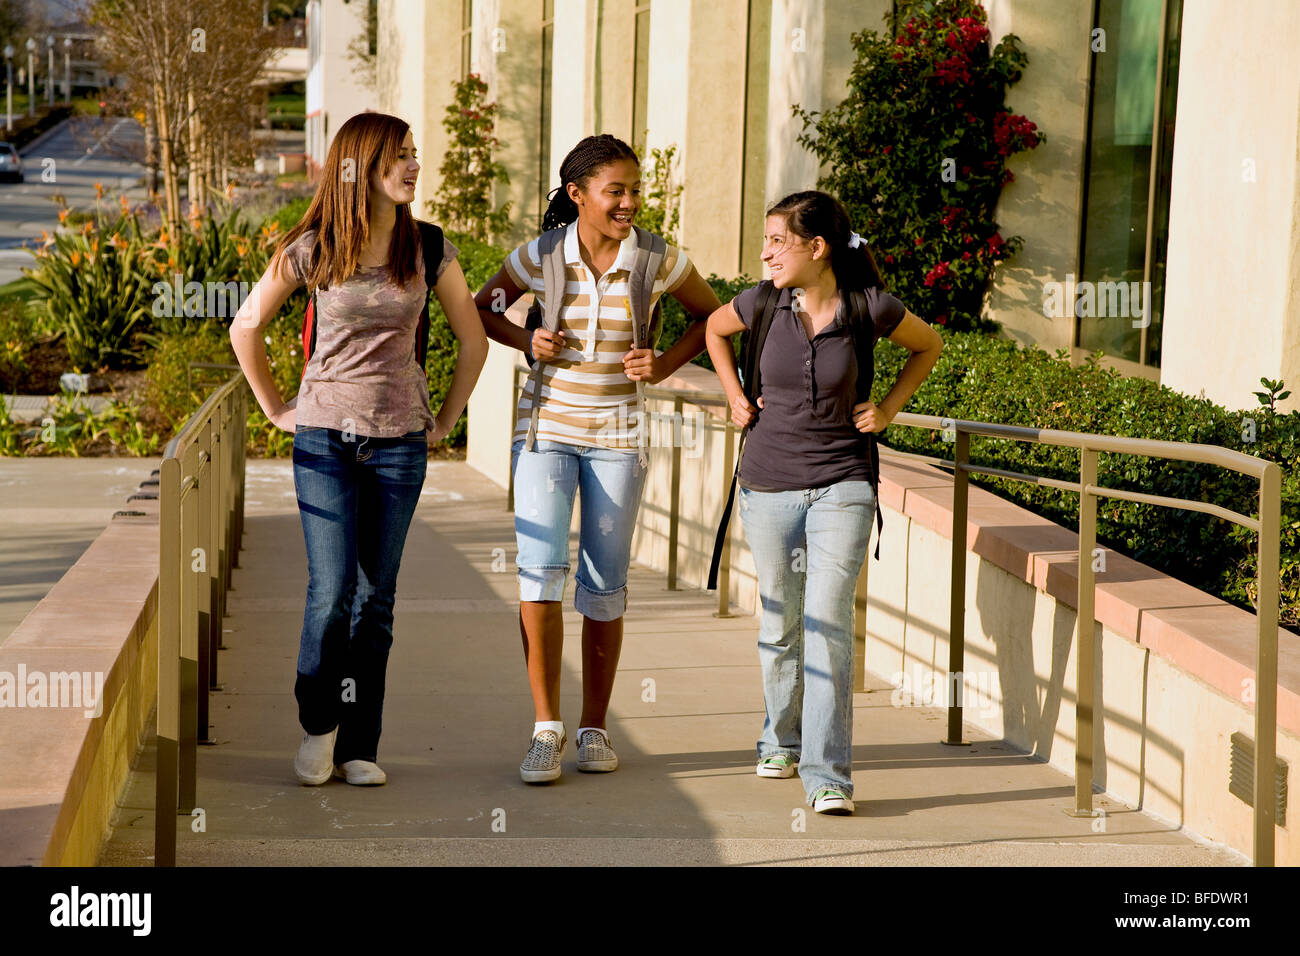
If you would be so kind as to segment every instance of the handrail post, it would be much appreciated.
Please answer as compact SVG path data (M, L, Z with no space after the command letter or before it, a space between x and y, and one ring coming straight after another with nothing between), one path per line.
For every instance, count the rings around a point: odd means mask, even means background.
M1077 620L1076 662L1077 666L1075 765L1075 816L1092 816L1093 738L1095 687L1095 574L1093 568L1093 555L1096 539L1097 496L1089 489L1096 485L1098 457L1097 450L1085 446L1080 449Z
M197 534L196 547L198 553L188 555L189 573L194 576L197 600L195 715L195 742L209 742L209 690L214 612L211 567L214 556L213 546L212 519L216 464L213 458L213 422L210 417L201 428L196 443L200 450L200 462L198 474Z
M1254 866L1274 866L1276 802L1275 789L1278 646L1278 619L1280 576L1280 492L1281 471L1278 465L1269 463L1260 479L1257 603L1257 651L1255 717L1255 752L1253 794L1253 824L1252 853Z
M180 512L181 518L181 549L179 571L181 577L180 652L178 788L178 812L188 814L194 809L196 785L197 703L198 675L198 578L191 568L193 549L198 545L200 501L195 486L185 492L185 484L197 485L198 480L200 450L197 443L191 443L184 451L182 461L183 477Z
M667 571L667 590L677 590L680 494L683 397L679 395L674 398L672 428L673 439L672 447L668 544Z
M731 618L729 593L730 587L731 527L723 537L718 576L718 608L712 616L719 618ZM735 428L728 411L724 435L724 466L722 472L722 488L723 502L729 490L734 467L734 457L733 442Z
M964 467L969 461L969 433L963 430L958 423L954 423L955 432L950 577L949 661L946 686L949 694L947 737L941 743L953 746L966 746L970 744L963 740L964 667L965 597L966 583L967 520L969 489L969 476Z
M159 477L160 520L158 606L157 689L154 860L155 867L171 867L175 865L178 798L178 765L179 731L181 576L180 571L180 510L181 462L175 458L164 458L160 464Z

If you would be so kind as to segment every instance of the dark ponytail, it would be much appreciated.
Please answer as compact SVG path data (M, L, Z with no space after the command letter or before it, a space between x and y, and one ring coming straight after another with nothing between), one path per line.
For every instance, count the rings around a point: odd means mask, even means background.
M571 223L577 219L580 210L567 193L567 184L571 182L584 189L590 180L603 166L621 160L631 160L639 166L639 160L635 152L626 143L610 134L601 134L583 138L566 156L559 169L561 185L548 194L549 204L542 221L542 232Z
M864 240L855 248L851 247L853 236L848 214L842 203L834 197L821 191L809 190L788 195L768 210L766 216L778 215L784 218L790 231L806 240L820 236L830 247L830 266L840 289L861 291L875 287L883 288L883 282L872 253Z

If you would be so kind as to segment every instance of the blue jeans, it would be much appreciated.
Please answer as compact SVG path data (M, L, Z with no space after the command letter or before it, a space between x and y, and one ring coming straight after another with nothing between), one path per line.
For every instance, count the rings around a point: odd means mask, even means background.
M627 603L627 578L633 534L647 469L639 465L637 453L538 440L533 451L524 451L522 439L512 445L518 573L521 601L562 601L570 565L569 534L575 495L581 493L579 564L576 575L575 610L594 621L613 621L623 616Z
M295 431L293 451L294 480L308 557L309 577L295 688L300 722L307 734L320 735L339 727L334 753L336 765L355 759L375 761L380 733L386 668L391 643L396 581L405 540L427 470L427 439L423 429L394 439L359 436L345 442L341 430L302 425Z
M744 532L756 564L761 606L759 646L766 710L765 724L757 746L759 759L784 753L799 761L799 773L810 804L818 788L832 787L852 796L853 626L855 587L867 550L875 508L874 493L870 482L847 480L822 488L764 493L740 487L739 500Z

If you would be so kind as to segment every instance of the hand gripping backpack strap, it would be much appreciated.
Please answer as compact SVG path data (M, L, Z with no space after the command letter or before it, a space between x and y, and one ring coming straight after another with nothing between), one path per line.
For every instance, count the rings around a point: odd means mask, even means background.
M541 328L554 332L559 326L559 318L566 287L566 278L564 252L564 236L567 227L561 226L543 233L539 239L538 251L543 277L545 301ZM532 402L524 450L531 451L534 447L537 433L544 362L538 359L534 364L529 380L532 387Z
M632 323L633 349L654 348L651 304L655 279L662 264L666 250L666 242L662 237L633 226L637 242L637 250L629 278L629 305ZM636 381L637 440L639 465L644 468L648 463L648 437L649 429L645 414L644 381Z
M755 304L754 318L751 331L743 336L740 363L740 369L744 394L751 404L755 404L759 393L760 377L758 373L759 359L771 322L779 295L770 281L765 281L760 287ZM719 527L716 533L707 586L708 591L716 589L721 556L731 518L745 440L749 429L748 425L740 434L735 466Z
M866 296L863 292L855 290L848 293L851 328L854 339L858 370L856 404L869 401L874 379L874 347L876 339L874 325L867 306ZM877 531L875 558L879 560L880 539L883 532L883 513L879 500L879 462L878 437L876 433L867 433L868 457L871 474Z

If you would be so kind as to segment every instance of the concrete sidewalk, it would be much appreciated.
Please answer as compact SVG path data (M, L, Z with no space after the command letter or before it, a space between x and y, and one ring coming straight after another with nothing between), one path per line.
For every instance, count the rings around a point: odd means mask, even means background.
M752 772L763 713L754 617L714 618L712 592L665 590L662 573L633 568L623 653L609 727L623 765L615 774L579 775L571 742L560 781L548 786L523 785L517 773L534 720L518 634L513 525L503 492L462 462L432 462L401 566L379 762L390 776L387 787L358 789L336 781L315 789L296 784L290 764L300 738L292 689L306 583L305 551L288 461L249 461L245 543L231 594L219 675L225 688L212 699L213 746L199 748L198 802L206 829L193 833L190 818L179 818L178 861L181 865L673 864L1078 865L1245 865L1249 861L1231 849L1196 842L1168 823L1098 795L1104 821L1070 817L1074 783L1058 771L967 726L968 748L945 747L943 710L890 706L890 686L878 679L855 699L855 817L820 817L805 807L800 781L760 779ZM101 865L148 865L152 863L153 745L148 746L127 785ZM580 618L573 612L571 583L566 608L564 715L572 736L580 710Z

